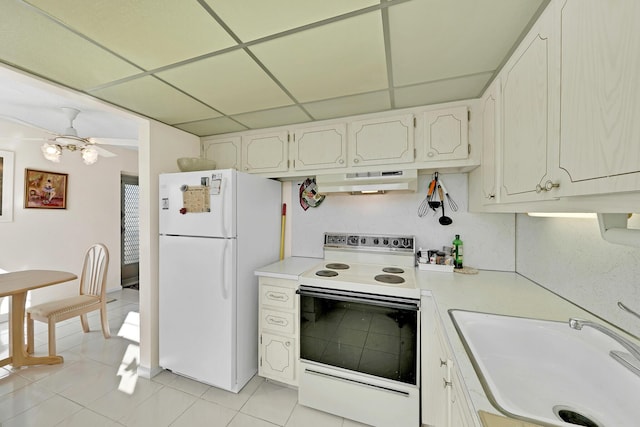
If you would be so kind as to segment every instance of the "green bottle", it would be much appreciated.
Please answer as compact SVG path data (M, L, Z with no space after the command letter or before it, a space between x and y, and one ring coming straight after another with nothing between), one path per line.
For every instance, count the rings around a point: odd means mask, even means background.
M454 265L456 269L464 268L463 267L463 243L460 238L460 235L455 234L455 238L452 243L454 248Z

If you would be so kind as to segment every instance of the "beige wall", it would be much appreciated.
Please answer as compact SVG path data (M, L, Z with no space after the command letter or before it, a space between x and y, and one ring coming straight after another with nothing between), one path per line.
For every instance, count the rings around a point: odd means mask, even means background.
M178 172L176 159L180 157L199 156L200 146L200 139L193 135L157 122L152 121L140 128L140 173L139 177L140 193L140 299L140 362L139 373L147 378L158 372L158 217L158 188L158 174L166 172Z
M96 164L88 166L83 163L79 152L65 152L59 163L53 163L43 158L40 149L42 142L21 139L48 136L39 131L0 119L0 150L14 151L13 204L13 222L0 222L0 269L7 271L30 269L57 269L80 273L84 253L91 244L98 242L105 243L110 252L110 263L107 281L109 290L120 289L120 173L138 175L138 155L136 151L117 147L108 147L118 156L109 158L100 157ZM67 209L24 209L24 177L26 168L63 173L68 174ZM77 292L78 283L76 281L30 292L31 303L38 303Z

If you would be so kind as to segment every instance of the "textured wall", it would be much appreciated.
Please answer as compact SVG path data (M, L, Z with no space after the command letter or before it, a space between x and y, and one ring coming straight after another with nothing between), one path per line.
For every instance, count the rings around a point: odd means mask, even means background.
M620 310L616 302L621 301L631 308L640 312L640 249L608 243L601 238L597 219L544 218L530 217L524 214L518 214L516 218L516 271L528 278L636 335L640 336L640 320ZM635 214L628 223L635 228L640 228L640 218Z
M443 174L442 178L459 207L458 212L451 212L447 203L445 207L446 212L453 220L453 224L446 226L439 225L440 210L436 216L431 211L423 218L417 216L418 207L426 195L426 188L432 175L420 175L418 191L414 193L390 193L382 195L329 195L319 207L303 211L298 202L299 182L292 185L292 207L288 211L292 225L292 255L299 256L322 257L323 232L341 232L403 234L413 235L417 236L417 246L425 249L436 248L451 244L455 234L460 234L464 244L465 265L492 270L514 271L515 267L515 214L480 214L467 212L467 176L463 174Z

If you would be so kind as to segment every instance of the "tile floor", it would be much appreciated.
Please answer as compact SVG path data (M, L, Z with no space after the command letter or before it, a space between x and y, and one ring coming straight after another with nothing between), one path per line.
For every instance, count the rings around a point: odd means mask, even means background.
M296 391L265 380L256 376L237 395L165 371L150 380L137 376L138 344L138 292L130 288L109 294L116 299L108 304L109 318L112 337L106 341L101 335L97 311L89 315L91 333L83 334L78 317L59 323L57 327L57 351L66 359L62 365L37 366L14 369L9 365L0 368L0 427L90 426L95 427L118 426L227 427L358 427L363 425L346 419L298 405ZM35 354L47 354L47 336L46 325L36 321ZM8 323L0 323L0 359L8 356Z

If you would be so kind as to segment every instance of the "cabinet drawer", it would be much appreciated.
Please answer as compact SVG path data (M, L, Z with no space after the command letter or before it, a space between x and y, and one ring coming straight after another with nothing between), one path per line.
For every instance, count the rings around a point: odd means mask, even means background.
M261 285L261 304L264 305L289 309L294 309L295 293L294 289L268 285Z
M286 334L294 334L295 330L294 315L293 313L284 312L265 309L261 309L261 321L262 329L264 329Z

